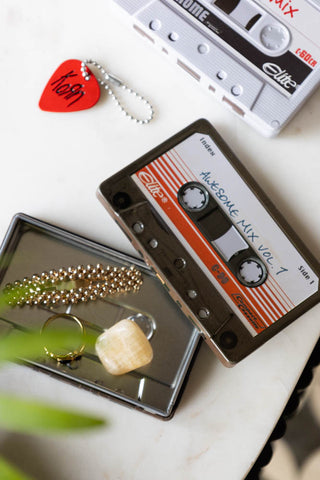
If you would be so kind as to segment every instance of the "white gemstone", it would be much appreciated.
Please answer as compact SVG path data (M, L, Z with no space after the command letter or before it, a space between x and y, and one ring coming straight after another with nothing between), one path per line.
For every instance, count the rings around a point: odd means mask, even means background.
M98 337L96 343L96 351L101 362L109 373L113 375L120 375L139 368L150 363L153 357L153 351L150 343L138 325L130 320L126 319L117 323Z

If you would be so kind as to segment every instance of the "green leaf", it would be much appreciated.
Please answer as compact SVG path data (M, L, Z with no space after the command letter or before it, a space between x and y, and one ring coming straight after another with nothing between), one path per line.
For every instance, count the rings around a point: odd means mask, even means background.
M18 470L10 464L7 461L0 457L0 479L3 480L33 480L29 477L24 474Z
M30 359L45 355L44 354L44 345L50 345L50 351L58 352L62 350L69 350L71 345L79 345L84 341L87 349L94 346L96 338L95 336L86 334L85 337L74 332L66 331L51 331L47 330L42 335L38 332L24 332L16 331L11 333L5 337L0 339L0 362L10 361L14 361L18 359Z
M101 426L105 424L105 421L99 418L87 415L52 407L37 401L23 400L7 394L0 394L0 426L6 430L30 433L48 433L60 432L63 430L77 430Z
M10 300L7 294L6 294L2 291L0 291L0 312L4 309L8 308L8 301Z
M11 285L11 287L6 287L0 291L0 309L9 305L16 306L19 301L25 302L25 299L29 298L31 293L29 288L32 288L34 294L35 288L37 288L37 295L46 292L54 290L70 290L76 288L76 282L73 280L61 281L54 285L49 280L44 283L34 285L33 287L30 285L16 285L18 286Z

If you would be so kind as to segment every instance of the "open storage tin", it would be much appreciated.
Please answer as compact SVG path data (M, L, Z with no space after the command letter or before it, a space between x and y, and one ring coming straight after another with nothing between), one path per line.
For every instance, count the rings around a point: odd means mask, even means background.
M31 362L26 362L33 366L64 379L164 419L170 418L173 414L200 338L199 332L181 312L179 308L166 292L161 283L149 267L142 261L26 215L19 214L14 217L1 247L0 268L0 288L3 289L6 284L33 274L69 266L96 264L130 267L132 264L142 272L143 284L139 292L123 294L90 302L73 305L8 307L0 314L0 334L4 335L16 330L40 330L48 318L57 313L70 313L80 318L87 331L98 336L103 330L109 328L117 322L128 317L140 325L150 340L155 356L149 365L121 376L112 376L103 367L94 351L85 350L80 358L68 363L59 363L45 354Z

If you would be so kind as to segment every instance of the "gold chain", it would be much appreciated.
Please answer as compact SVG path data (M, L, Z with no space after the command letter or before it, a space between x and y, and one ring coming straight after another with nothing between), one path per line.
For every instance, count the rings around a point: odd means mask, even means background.
M34 273L31 278L25 277L22 282L18 280L5 286L4 292L7 298L8 304L12 306L35 305L53 305L60 302L65 305L70 304L76 304L80 302L86 302L111 295L133 291L138 291L143 282L141 272L132 265L130 268L110 266L103 267L100 263L95 266L90 265L64 268L47 272L43 272L39 275ZM61 289L57 288L60 285Z

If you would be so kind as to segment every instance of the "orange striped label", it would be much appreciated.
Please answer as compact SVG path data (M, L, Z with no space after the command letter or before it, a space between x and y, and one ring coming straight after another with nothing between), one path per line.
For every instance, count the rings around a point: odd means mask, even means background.
M232 273L201 232L191 221L178 202L176 193L183 184L190 179L184 174L180 180L174 173L165 157L162 157L137 172L134 178L138 185L148 192L152 197L159 213L163 213L170 220L182 237L192 249L193 257L197 257L205 267L215 285L219 285L236 307L236 313L241 315L251 326L257 334L262 331L283 315L274 306L268 295L267 288L263 285L254 289L243 286Z
M190 137L187 141L182 143L153 161L135 173L132 177L136 184L145 195L160 216L206 275L213 285L253 336L260 333L289 312L311 295L318 287L318 277L300 294L301 290L300 285L304 287L302 276L297 273L297 263L302 258L298 251L292 250L294 247L263 207L228 161L213 142L196 141L197 146L195 150ZM192 221L178 201L177 192L187 182L199 182L207 186L200 174L203 165L207 168L214 168L223 170L223 178L228 178L228 184L232 185L231 176L236 186L233 190L233 196L237 196L238 188L242 189L241 195L248 195L246 214L250 215L250 209L255 208L262 212L262 219L259 223L259 232L263 231L265 221L269 222L271 232L280 238L282 257L284 252L291 251L285 256L284 260L288 261L288 256L292 257L292 251L296 257L290 274L280 275L281 279L279 284L279 273L288 272L287 268L277 267L272 271L273 265L268 270L268 275L266 281L258 287L247 287L241 284L220 255L201 231ZM226 208L231 220L238 211L238 207L228 199ZM299 294L289 295L288 291L295 292L299 290ZM202 167L196 166L200 159ZM300 289L291 289L298 284ZM217 189L222 186L217 181ZM266 239L271 233L267 231Z

